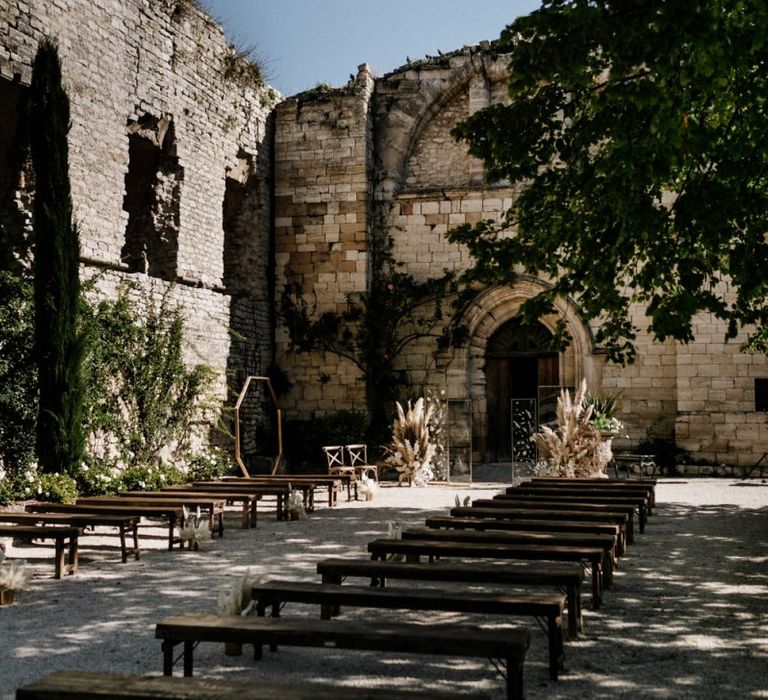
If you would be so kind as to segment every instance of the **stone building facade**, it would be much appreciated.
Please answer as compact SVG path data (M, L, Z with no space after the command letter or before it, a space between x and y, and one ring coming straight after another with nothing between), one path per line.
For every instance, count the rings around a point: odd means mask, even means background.
M236 391L246 374L262 374L273 357L271 169L272 135L270 116L277 95L254 78L252 68L225 40L221 28L189 0L56 0L51 2L0 0L0 236L6 268L30 256L30 174L17 149L25 121L17 108L30 83L31 68L39 40L45 35L57 39L64 81L71 102L70 169L74 215L79 227L83 276L98 274L101 291L112 295L123 280L131 280L155 297L168 289L172 299L184 306L187 318L189 361L211 364L218 378L214 392L223 402L227 397L227 378Z
M506 60L486 44L409 65L375 79L364 64L346 88L311 91L280 101L226 42L220 27L188 0L0 0L0 239L6 268L29 258L31 181L16 147L24 123L16 109L29 85L36 46L43 34L57 37L72 108L70 162L74 207L81 234L83 275L99 274L101 290L110 294L127 278L157 294L167 289L187 309L190 360L204 360L218 372L217 396L225 402L248 374L262 374L274 359L294 385L280 401L286 417L309 418L344 408L365 409L365 383L354 363L328 353L296 354L277 310L285 284L297 284L313 313L343 310L349 293L363 292L371 286L371 247L390 237L401 268L421 281L470 265L466 251L446 240L448 230L461 224L500 218L517 193L514 184L484 182L482 166L449 136L452 127L467 116L506 97ZM712 319L699 319L695 344L655 343L641 334L636 364L625 369L610 364L573 300L565 300L534 329L521 329L513 317L523 301L547 285L544 279L521 277L513 286L482 289L463 316L469 341L462 347L436 354L432 338L414 342L400 361L416 396L429 388L470 406L475 460L508 460L516 449L510 427L512 401L538 399L543 406L560 386L575 387L585 378L592 393L619 393L630 438L635 444L650 434L672 437L695 457L749 466L768 448L768 428L756 389L768 375L766 358L739 353L739 340L724 344L724 329ZM544 343L558 319L564 320L574 341L564 353L551 354ZM642 309L633 310L642 328Z

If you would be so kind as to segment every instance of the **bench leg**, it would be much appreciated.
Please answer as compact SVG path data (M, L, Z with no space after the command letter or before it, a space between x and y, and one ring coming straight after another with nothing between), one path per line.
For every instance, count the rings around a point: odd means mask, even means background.
M564 649L562 629L560 616L550 615L547 621L549 649L549 676L551 680L558 680L558 675L559 671L564 670Z
M119 532L121 551L121 555L122 563L126 563L128 558L127 551L126 535L125 530L125 525L121 524L119 527Z
M244 500L242 507L242 518L241 529L249 529L250 525L250 512L248 500Z
M602 568L599 561L596 560L592 562L591 572L592 584L592 602L594 610L598 610L601 604L602 588Z
M168 547L169 551L172 551L174 543L174 534L176 523L176 517L173 515L169 517L169 534ZM182 538L180 538L180 549L183 549L184 544ZM183 516L179 524L182 529L184 525Z
M173 676L173 664L174 642L167 639L162 641L162 645L161 645L163 656L163 676Z
M139 560L140 556L139 544L138 535L138 522L134 522L132 530L134 557L135 560Z
M639 505L639 529L641 534L645 532L645 527L647 520L647 510L644 503Z
M583 631L583 620L581 608L581 602L580 587L573 585L566 586L566 596L568 615L568 626L569 638L573 639L577 638L579 633Z
M634 533L634 517L631 513L628 518L627 525L626 536L628 544L632 544L635 542Z
M193 674L193 663L194 641L184 641L183 668L183 675L190 678Z
M74 536L70 538L69 555L69 575L76 575L79 568L79 556L78 537Z
M257 517L258 513L257 509L258 499L254 499L251 504L250 511L250 527L253 528L257 527Z
M506 666L507 680L507 700L524 700L523 679L523 663L522 659L515 657L508 657Z
M59 536L54 540L55 544L55 570L54 575L55 579L61 579L65 564L65 545L63 541Z

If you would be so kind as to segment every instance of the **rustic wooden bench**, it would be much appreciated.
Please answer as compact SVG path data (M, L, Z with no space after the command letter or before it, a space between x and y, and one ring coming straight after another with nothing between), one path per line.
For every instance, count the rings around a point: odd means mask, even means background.
M627 478L631 478L631 466L636 465L639 473L643 474L646 468L650 468L651 475L655 475L657 469L656 458L654 454L639 454L623 452L613 452L611 461L608 465L613 467L616 478L619 478L619 466L623 465L626 472Z
M126 563L128 559L126 532L132 532L134 559L138 560L140 556L138 541L138 527L139 517L130 515L105 515L87 514L10 512L0 511L0 522L8 523L25 524L67 525L84 529L80 536L88 534L85 530L89 528L94 529L98 526L111 527L117 527L120 539L122 563Z
M66 568L71 575L75 575L78 570L78 537L83 532L81 528L69 526L43 525L29 525L20 524L16 525L0 525L0 537L9 537L29 540L50 539L54 541L55 549L54 563L55 567L54 578L61 579ZM66 565L66 555L68 549L69 555L69 566Z
M608 522L618 522L621 518L624 523L627 544L634 544L634 519L635 509L633 505L622 506L617 504L612 506L580 501L567 502L535 499L526 499L511 497L502 500L494 498L488 499L474 499L471 509L481 510L467 517L501 517L488 514L494 509L501 509L519 513L524 512L526 518L533 517L533 513L538 510L548 513L545 517L556 517L560 514L566 515L569 519L600 520ZM460 514L452 509L451 514Z
M605 585L603 571L604 549L597 547L580 547L569 545L535 544L520 544L480 543L431 540L414 540L379 539L368 542L368 549L372 558L382 560L393 554L401 555L412 561L417 561L423 556L432 561L436 558L451 557L474 559L521 559L536 560L589 562L591 570L593 608L598 610L602 601L602 592Z
M500 501L519 500L527 501L536 500L548 503L575 504L593 504L605 506L607 510L611 508L621 509L621 507L630 506L633 510L637 509L639 514L638 521L640 534L644 533L647 516L647 510L644 497L624 497L605 494L590 495L582 492L576 493L569 492L559 493L548 490L524 489L520 491L513 491L497 495L493 498Z
M442 589L431 589L411 590L339 585L308 582L268 581L252 587L252 597L256 602L257 615L263 617L269 607L273 617L278 617L283 606L288 602L319 605L322 619L329 619L339 614L342 606L373 608L443 611L497 615L526 616L546 620L546 633L548 638L549 670L550 679L557 680L559 671L564 668L564 651L562 627L562 617L565 600L564 596L557 594L517 594L471 593L464 591L457 593Z
M389 688L362 688L323 684L269 682L252 678L246 682L215 678L159 676L142 676L84 671L55 671L40 679L16 689L16 700L136 700L140 698L160 700L309 700L391 700L394 692ZM455 693L397 689L397 698L419 700L447 700L456 698ZM469 700L488 700L490 695L474 693L466 695L462 693L461 698Z
M287 519L287 502L290 491L288 484L266 484L243 479L243 483L238 482L202 481L194 482L194 485L212 493L223 492L237 492L253 494L257 494L262 497L267 496L274 496L276 500L276 520L280 521ZM313 493L312 489L301 488L296 490L302 490L305 508L311 510L313 506Z
M531 519L505 520L490 518L461 518L450 515L446 516L440 515L426 517L425 522L426 527L435 529L488 530L534 532L569 532L610 536L614 538L616 545L616 553L620 556L625 555L621 526L610 523L595 523L564 520L550 520L544 521Z
M301 474L293 475L279 474L277 475L254 475L247 477L221 477L228 483L254 483L268 485L298 485L309 487L315 490L327 490L329 507L334 507L337 503L337 493L343 486L351 484L351 478L342 476ZM347 494L351 501L351 493Z
M613 524L620 527L620 550L625 551L630 540L628 530L629 516L625 513L600 511L596 512L579 510L549 510L540 506L531 508L521 507L511 504L507 507L498 501L477 499L473 506L462 506L450 508L449 514L454 517L488 520L514 521L535 521L543 523L563 521L574 522L582 522L590 524ZM477 505L487 501L490 506Z
M438 529L423 527L425 528L409 528L401 532L403 540L429 540L509 544L549 544L573 546L599 547L604 550L603 571L606 587L611 586L614 567L616 563L616 538L611 535L598 535L587 533L550 532L544 533L513 531L500 531L456 529Z
M77 498L75 504L80 505L92 506L105 505L119 505L124 504L131 507L158 506L165 507L194 509L198 508L208 515L211 536L223 536L224 527L223 522L223 516L225 503L224 499L218 498L186 496L182 495L175 497L162 493L158 496L149 495L141 491L141 495L135 496L124 494L117 496L96 496Z
M631 499L636 500L639 514L645 514L646 519L652 515L653 507L651 499L647 489L621 485L601 487L589 485L567 484L556 484L549 482L535 482L533 483L524 483L506 489L506 493L543 493L561 496L585 496L590 497L597 496L609 498Z
M323 582L339 585L348 577L371 579L371 585L385 587L387 578L446 582L481 583L508 586L541 586L552 587L565 592L569 638L575 638L583 628L581 601L581 586L584 579L584 570L579 563L554 563L506 562L502 563L474 562L470 564L458 562L403 562L387 560L377 560L330 558L317 562L317 571Z
M188 484L165 487L158 492L166 495L170 495L174 497L179 496L214 498L222 498L229 504L236 505L241 503L241 529L248 529L257 526L258 513L257 509L261 494L250 493L234 490L223 490L213 489L209 490L203 487ZM132 491L128 494L135 495Z
M523 665L531 634L524 630L503 630L481 629L455 625L364 624L333 620L244 617L192 613L166 618L156 625L156 637L162 640L164 676L173 675L174 645L183 644L183 667L185 676L193 676L193 650L198 642L230 642L254 645L254 657L260 660L263 645L332 648L389 652L401 654L422 654L477 657L502 660L506 671L507 699L523 700Z
M28 512L59 512L85 514L130 515L151 519L160 519L166 521L168 526L168 549L172 550L175 542L179 540L181 549L185 544L175 535L175 528L177 524L183 524L183 509L179 506L171 507L157 504L146 506L125 503L121 505L91 504L87 505L48 503L39 503L27 504L24 509Z
M642 488L646 490L650 497L651 505L655 507L655 488L658 480L651 478L629 478L625 479L583 478L547 477L532 477L531 479L522 483L540 483L538 482L565 484L587 484L590 486L609 488L614 484L621 485L627 485L637 488Z

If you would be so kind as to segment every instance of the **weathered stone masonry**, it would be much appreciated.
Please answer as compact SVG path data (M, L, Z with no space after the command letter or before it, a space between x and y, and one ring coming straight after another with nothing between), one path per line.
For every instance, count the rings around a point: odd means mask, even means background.
M18 148L23 122L16 110L29 84L37 43L45 33L58 39L72 110L70 158L74 207L81 232L83 275L101 274L100 287L109 294L127 277L158 294L167 288L186 308L190 326L189 360L211 363L219 377L217 396L227 398L226 377L238 388L246 374L261 374L274 356L295 386L281 401L287 417L311 417L343 408L365 409L365 387L358 370L349 362L324 354L295 355L274 310L285 284L299 282L307 305L317 313L343 308L349 293L366 291L370 283L372 242L392 236L395 256L420 281L470 264L465 250L446 241L452 226L501 217L518 192L508 183L484 184L482 166L449 136L451 128L469 114L506 98L506 61L487 44L409 65L374 80L364 65L347 88L311 91L272 106L274 93L250 79L250 69L225 42L221 29L189 0L0 0L0 245L3 267L29 262L30 202L35 183ZM749 466L768 448L765 414L755 410L755 380L768 377L766 357L739 353L739 339L725 345L724 330L715 319L697 319L695 344L655 343L641 333L636 365L623 369L609 364L573 300L562 300L552 318L541 319L541 334L564 318L574 342L558 357L539 357L538 383L574 386L586 377L592 392L619 392L631 439L635 443L651 432L672 437L698 457ZM511 393L532 378L523 376L534 342L518 335L512 320L521 303L546 285L548 280L522 276L515 285L482 290L463 319L470 333L468 345L435 358L431 341L414 345L403 363L417 393L426 388L445 389L448 398L471 400L476 460L491 455L499 396L490 367L509 361ZM244 433L252 451L256 412ZM645 325L641 308L632 309L639 327Z
M271 301L271 133L269 118L275 93L249 79L249 68L227 44L219 26L187 0L54 0L47 2L0 0L0 93L1 145L14 143L21 124L10 104L29 86L32 63L40 37L48 34L58 41L65 85L71 101L70 164L74 213L80 227L83 274L103 273L100 286L109 294L127 277L159 294L170 285L173 298L185 305L190 331L188 359L212 364L219 379L215 394L225 400L227 371L236 387L246 373L262 373L273 357L273 323ZM4 250L23 257L30 220L22 199L26 174L8 153L13 149L0 147L0 235ZM233 340L233 330L244 339Z

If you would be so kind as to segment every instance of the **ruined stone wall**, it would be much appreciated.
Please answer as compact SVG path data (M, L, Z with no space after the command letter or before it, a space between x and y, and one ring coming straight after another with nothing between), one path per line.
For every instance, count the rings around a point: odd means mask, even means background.
M276 95L255 80L248 65L227 45L220 27L189 0L60 0L54 2L0 0L0 95L27 87L38 41L45 33L58 41L65 86L71 101L70 166L74 212L80 231L83 267L109 271L106 289L128 276L156 289L175 283L174 295L185 304L189 321L189 352L214 367L218 378L216 396L227 397L226 376L229 371L238 387L246 373L263 373L273 354L271 274L271 136L268 119ZM19 207L7 196L0 198L0 238L4 244L19 244L19 235L4 224ZM19 179L6 158L0 182ZM8 130L18 131L19 122L0 113ZM243 337L233 341L232 329Z
M329 92L313 91L284 101L276 108L275 175L275 238L277 294L279 298L288 283L297 285L303 302L313 320L326 311L339 312L345 309L348 294L365 292L368 284L371 175L369 162L371 151L368 104L373 81L366 67L362 65L357 79L349 87ZM295 385L284 399L284 407L296 417L307 418L342 409L365 410L365 383L358 368L350 361L329 353L298 353L294 351L287 330L279 324L276 338L278 362Z

